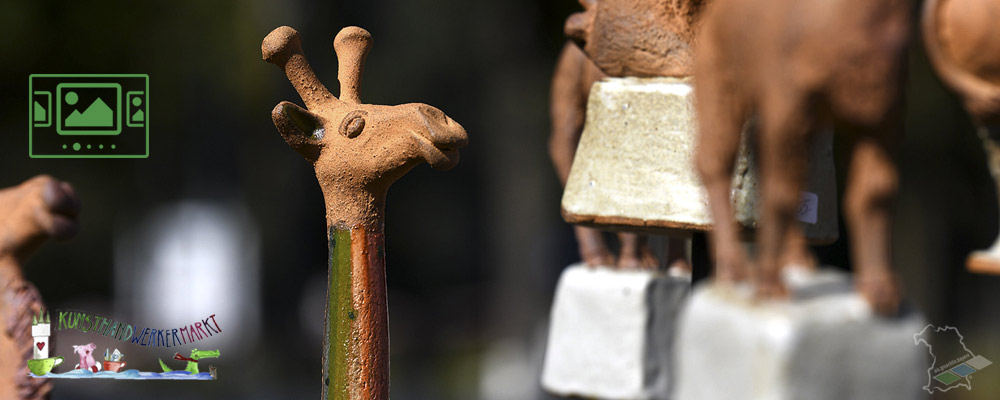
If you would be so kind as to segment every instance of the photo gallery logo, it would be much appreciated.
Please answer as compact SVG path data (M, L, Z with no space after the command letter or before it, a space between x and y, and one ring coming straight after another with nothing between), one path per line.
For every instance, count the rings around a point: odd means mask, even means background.
M31 74L29 80L29 157L34 158L147 158L149 154L149 77L145 74Z

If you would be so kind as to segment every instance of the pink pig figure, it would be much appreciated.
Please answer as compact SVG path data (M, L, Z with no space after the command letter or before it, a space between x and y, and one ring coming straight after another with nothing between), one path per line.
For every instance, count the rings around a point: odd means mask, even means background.
M96 346L93 342L86 345L73 345L74 352L80 356L80 363L76 365L75 369L88 369L95 373L101 370L101 364L95 362L92 353Z

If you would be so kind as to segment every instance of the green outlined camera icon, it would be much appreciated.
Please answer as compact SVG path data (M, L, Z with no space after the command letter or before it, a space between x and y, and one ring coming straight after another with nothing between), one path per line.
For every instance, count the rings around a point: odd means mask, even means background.
M33 158L146 158L149 154L148 134L149 130L149 77L144 74L34 74L29 77L29 156Z

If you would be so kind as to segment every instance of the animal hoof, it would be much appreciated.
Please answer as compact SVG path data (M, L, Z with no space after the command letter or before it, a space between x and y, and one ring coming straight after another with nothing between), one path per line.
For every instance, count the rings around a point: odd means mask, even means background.
M747 259L742 249L738 247L734 247L727 249L720 247L716 252L716 262L714 274L714 278L717 282L726 283L736 283L746 280L748 273Z
M611 266L617 265L614 256L606 250L597 251L583 252L581 256L588 267Z
M763 279L758 282L756 286L756 298L762 300L766 300L783 299L789 296L787 289L781 280L777 278L772 279Z
M883 273L876 273L874 274L859 274L855 282L856 289L861 296L867 301L872 308L873 312L882 316L891 316L897 314L899 308L900 298L898 284L895 279L891 274Z
M621 270L654 270L659 266L659 262L655 255L649 254L643 254L640 256L624 256L620 257L617 264L617 268Z

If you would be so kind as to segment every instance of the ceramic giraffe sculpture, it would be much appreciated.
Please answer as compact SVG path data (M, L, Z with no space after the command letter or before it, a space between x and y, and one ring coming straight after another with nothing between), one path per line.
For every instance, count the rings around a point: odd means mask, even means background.
M566 36L574 43L567 43L560 54L551 86L550 111L552 126L548 152L561 182L565 187L584 126L586 109L591 86L605 77L647 77L658 76L681 77L690 75L692 43L701 11L709 0L579 0L584 10L573 14L566 20L564 28ZM621 248L617 262L607 247L601 234L597 229L578 225L574 228L582 260L591 266L616 264L620 268L656 268L660 263L648 246L646 236L628 232L618 233ZM684 240L671 238L668 242L667 260L674 267L686 270L691 269L684 258Z
M289 27L278 27L262 41L263 59L280 67L304 101L307 110L289 102L281 102L272 110L272 119L283 139L313 166L325 199L329 246L329 284L323 359L323 399L388 399L388 330L384 248L384 212L386 193L390 185L419 163L426 161L433 169L444 170L454 167L459 159L458 149L466 145L468 140L465 129L435 107L419 103L390 106L362 104L359 96L363 65L372 43L371 35L359 26L341 29L334 41L339 67L340 97L334 96L318 79L305 58L297 32Z
M23 268L28 258L50 238L67 239L75 235L77 228L76 218L81 207L73 189L68 183L59 181L47 176L37 176L17 186L0 190L0 361L0 399L46 399L53 386L48 379L37 379L29 377L26 361L32 358L33 349L36 344L32 335L32 316L37 315L44 305L39 291L23 277Z
M924 3L923 32L925 46L929 60L945 84L958 94L974 120L986 151L990 170L1000 193L1000 30L996 22L1000 16L1000 0L929 0ZM967 266L972 272L1000 274L1000 236L989 249L972 252L967 259Z

